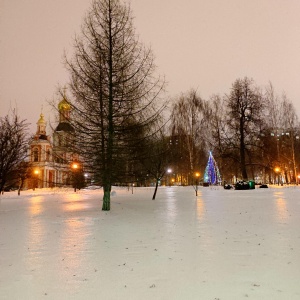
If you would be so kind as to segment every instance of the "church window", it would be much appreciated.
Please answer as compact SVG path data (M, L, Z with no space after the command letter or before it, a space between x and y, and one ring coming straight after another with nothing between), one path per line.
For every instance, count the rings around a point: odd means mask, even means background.
M39 160L39 152L38 148L34 148L33 151L33 160L34 162L38 162Z
M46 161L50 161L50 153L51 155L49 148L46 153Z

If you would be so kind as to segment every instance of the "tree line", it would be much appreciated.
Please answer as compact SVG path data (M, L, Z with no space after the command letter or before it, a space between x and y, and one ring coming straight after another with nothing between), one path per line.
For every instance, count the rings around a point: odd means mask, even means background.
M263 183L275 183L276 178L282 183L299 183L298 172L300 160L300 139L299 122L294 105L285 94L280 96L276 94L271 82L267 87L259 88L252 79L246 77L235 80L227 95L213 95L207 100L201 99L195 90L182 94L173 106L171 116L172 137L176 136L185 146L183 151L177 146L177 158L173 163L180 169L179 173L186 173L185 177L189 175L193 176L195 168L199 171L203 171L207 162L208 150L212 151L220 169L224 181L232 182L238 179L246 181L250 179ZM184 155L187 168L180 166L180 159Z
M83 22L82 31L74 40L74 56L65 58L65 65L70 74L68 102L73 110L69 121L75 130L71 139L72 151L80 157L86 170L93 173L94 178L103 188L104 192L102 210L110 210L110 199L111 187L115 184L130 184L145 185L154 180L154 200L159 185L165 177L167 184L174 183L185 185L195 184L195 171L203 175L209 151L213 152L224 180L229 181L235 179L256 179L266 183L274 181L274 167L280 168L281 180L288 182L296 182L300 159L299 154L299 125L294 106L286 95L277 96L271 84L263 89L258 87L253 80L247 77L235 80L226 95L215 95L203 100L195 89L181 94L178 98L167 101L164 78L158 76L152 51L141 43L135 31L130 6L118 0L94 0ZM20 174L21 164L26 165L27 161L25 148L28 144L25 121L14 115L11 122L8 115L1 120L0 192L9 183L12 174ZM8 147L13 147L18 155L11 155L16 158L14 163L8 163L11 152ZM169 118L164 117L167 109L171 113ZM15 137L20 140L20 144L15 141ZM172 171L167 173L169 167Z

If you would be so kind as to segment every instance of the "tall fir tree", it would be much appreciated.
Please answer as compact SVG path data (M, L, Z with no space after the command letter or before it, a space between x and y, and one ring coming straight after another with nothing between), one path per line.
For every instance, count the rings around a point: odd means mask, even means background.
M155 74L154 58L151 49L147 49L140 43L134 30L132 14L129 6L119 0L95 0L83 23L81 36L76 38L74 46L76 52L72 60L66 59L66 64L71 76L70 87L72 95L70 102L73 108L72 122L76 132L76 148L88 169L92 171L103 187L104 194L102 210L110 210L110 194L112 185L119 180L127 171L126 166L131 158L131 148L150 131L151 124L157 120L164 105L159 103L159 96L164 84L163 80Z

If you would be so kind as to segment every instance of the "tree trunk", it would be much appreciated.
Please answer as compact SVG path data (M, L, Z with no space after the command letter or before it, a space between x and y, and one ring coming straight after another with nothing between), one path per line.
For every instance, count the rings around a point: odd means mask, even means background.
M20 180L20 184L18 190L18 196L20 196L21 189L23 188L24 180L22 177Z
M158 187L159 180L157 179L156 178L156 183L154 193L152 199L153 200L155 200Z
M110 209L110 198L111 186L109 185L104 185L103 188L104 193L103 198L103 203L102 210L105 211L109 211Z
M104 175L104 184L103 189L104 187L103 203L102 210L106 211L110 211L110 195L112 182L112 178L113 158L112 160L113 152L114 137L113 108L113 53L112 20L110 1L109 2L109 18L108 20L109 24L108 29L109 27L109 59L108 57L109 70L108 74L109 78L108 113L108 130L107 153L107 163L104 169L105 174Z
M242 179L247 181L248 179L246 167L245 150L244 133L244 123L241 117L240 124L240 159L241 167Z

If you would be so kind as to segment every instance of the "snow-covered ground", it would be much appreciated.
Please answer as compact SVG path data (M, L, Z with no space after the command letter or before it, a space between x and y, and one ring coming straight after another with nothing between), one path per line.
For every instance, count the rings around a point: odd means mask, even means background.
M75 193L71 190L40 190L23 192L19 198L15 191L0 196L0 299L54 299L153 300L166 299L199 300L279 299L300 300L300 187L273 187L244 191L226 190L221 188L201 187L197 198L192 187L160 187L155 201L151 200L153 188L135 188L133 194L125 188L115 188L110 212L102 212L102 192L98 190L82 191Z

